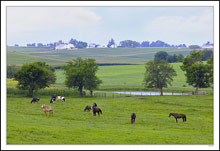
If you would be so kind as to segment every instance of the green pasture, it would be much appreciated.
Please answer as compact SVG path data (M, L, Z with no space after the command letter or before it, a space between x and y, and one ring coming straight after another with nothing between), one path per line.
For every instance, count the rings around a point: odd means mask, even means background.
M30 104L31 98L21 97L7 97L7 144L213 144L213 95L194 95L192 96L158 96L136 97L108 98L88 98L66 97L66 102L59 102L52 104L49 103L50 97L40 97L40 103ZM97 103L98 107L102 109L103 114L100 116L93 116L92 111L88 112L83 111L86 105L92 105L93 101ZM45 116L41 108L41 104L51 105L54 109L54 117ZM186 121L184 124L180 118L176 124L174 117L168 117L170 112L186 114ZM133 126L130 122L130 116L133 111L137 114L136 120Z
M132 90L139 89L144 89L143 81L144 77L145 69L145 65L141 64L143 65L124 65L104 66L99 66L99 71L98 69L97 76L104 82L100 85L99 89L101 90L118 89L128 89ZM180 67L182 63L171 63L177 74L178 75L173 78L172 86L168 86L168 88L164 88L164 90L175 91L175 90L184 91L193 91L196 89L191 86L189 86L186 82L186 78L183 71L180 68ZM55 85L64 86L65 76L63 70L56 70L56 74L57 78L56 83ZM201 88L200 90L208 91L212 91L211 88Z
M141 64L143 65L124 65L104 66L99 66L99 71L98 69L97 76L104 82L100 85L99 90L137 90L144 89L143 81L144 77L145 69L145 65ZM186 82L186 78L183 71L179 68L182 63L171 63L177 74L178 75L173 78L172 86L168 86L168 88L164 88L165 91L193 91L196 89L191 86L189 86ZM50 87L52 88L63 89L67 89L67 88L64 83L65 79L64 71L60 69L55 71L56 76L56 80L57 79L55 84ZM15 81L11 79L7 79L8 87L12 87L11 88L16 86L16 81ZM212 89L210 88L201 88L198 90L207 91L212 91Z
M72 58L82 57L83 58L95 58L97 63L117 63L124 64L122 63L133 64L143 64L147 61L153 59L156 52L161 51L165 51L172 55L175 54L181 53L185 56L186 56L190 53L191 49L183 48L179 49L175 48L94 48L86 49L64 50L53 50L49 48L45 48L13 47L7 47L7 64L11 64L22 65L23 63L27 63L36 61L44 61L48 64L52 65L53 66L60 66L64 65L67 61L72 60Z

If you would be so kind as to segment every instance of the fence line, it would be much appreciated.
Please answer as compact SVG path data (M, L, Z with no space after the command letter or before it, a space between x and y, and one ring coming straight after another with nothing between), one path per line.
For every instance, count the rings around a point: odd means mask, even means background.
M119 98L124 97L139 96L151 96L156 94L152 92L148 92L150 93L147 95L142 94L145 92L140 92L140 95L134 94L131 93L133 92L128 92L126 93L122 92L122 93L106 92L94 92L93 95L93 97L97 97L110 98ZM195 93L191 92L183 92L185 91L180 92L176 92L172 91L172 92L167 92L169 93L171 94L169 95L192 95ZM86 93L85 96L90 96L90 94L88 93ZM166 92L164 92L164 93L168 93ZM163 94L166 95L168 94ZM177 93L179 94L176 94Z

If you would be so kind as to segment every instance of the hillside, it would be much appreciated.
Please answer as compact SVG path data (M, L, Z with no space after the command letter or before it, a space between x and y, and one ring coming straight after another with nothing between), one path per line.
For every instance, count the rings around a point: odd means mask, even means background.
M169 53L167 54L176 54L181 53L185 56L189 54L191 50L191 49L184 48L180 49L174 48L94 48L86 49L64 50L52 50L48 48L38 48L18 47L8 47L7 50L7 63L10 64L22 65L23 63L27 63L37 61L44 61L49 64L53 66L57 66L64 65L65 63L73 58L81 57L84 58L95 58L97 63L106 63L135 64L143 64L147 61L153 59L156 52L161 51L165 51Z

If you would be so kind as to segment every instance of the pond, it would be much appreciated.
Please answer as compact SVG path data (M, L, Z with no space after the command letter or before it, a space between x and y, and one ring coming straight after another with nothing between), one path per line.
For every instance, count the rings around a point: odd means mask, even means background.
M112 92L115 93L121 94L136 95L142 96L153 95L160 95L160 92ZM164 92L163 95L192 95L192 93L190 92L186 93L188 92L175 93L177 92L173 93L175 92Z

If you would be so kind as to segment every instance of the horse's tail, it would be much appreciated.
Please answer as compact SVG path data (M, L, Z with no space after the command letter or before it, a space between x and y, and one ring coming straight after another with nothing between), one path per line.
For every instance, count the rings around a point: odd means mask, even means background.
M102 113L101 108L100 110L101 115Z
M184 116L185 120L186 122L186 116Z

